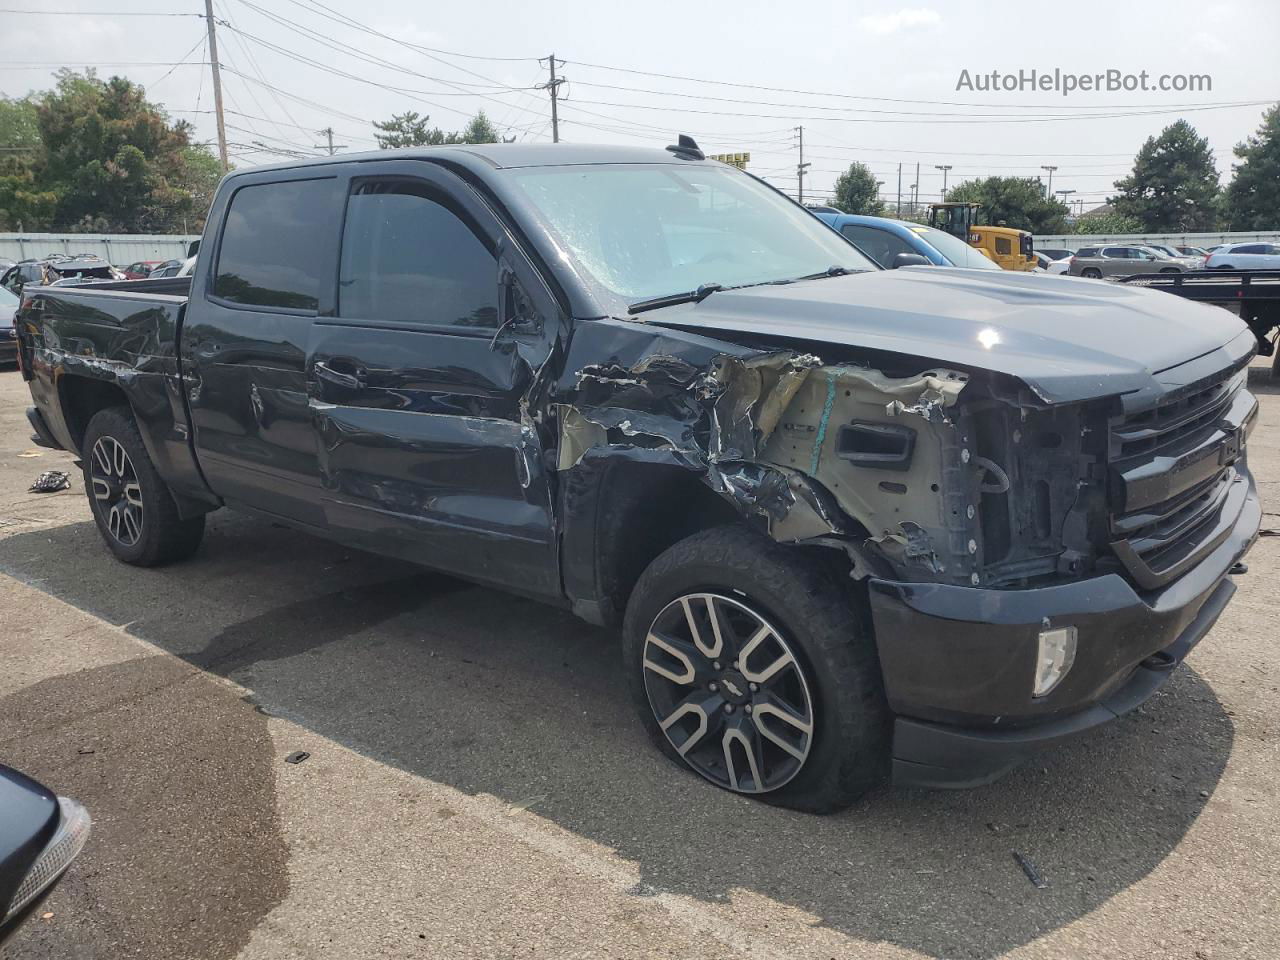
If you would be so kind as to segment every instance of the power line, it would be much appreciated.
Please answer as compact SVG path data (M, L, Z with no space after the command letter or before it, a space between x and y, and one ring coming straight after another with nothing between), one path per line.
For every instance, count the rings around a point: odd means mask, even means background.
M249 63L250 67L260 80L266 81L266 77L251 49L237 33L233 31L233 36L237 44L245 55ZM296 124L296 120L288 110L279 96L268 87L267 91L281 111L288 119ZM224 7L221 11L224 15L230 28L235 31L235 24L229 11ZM251 88L245 87L261 113L266 113ZM273 119L269 121L278 131L283 132L279 123Z
M881 113L926 117L966 116L977 117L1004 117L1006 114L959 114L948 112L885 110L862 107L840 107L809 103L785 103L716 96L707 94L678 91L667 91L597 83L579 80L581 86L661 96L776 108L818 110L828 112ZM1224 101L1216 102L1162 105L1162 109L1174 110L1184 108L1224 108L1252 104L1248 102ZM1111 110L1149 108L1152 104L1134 105L1117 105L1106 107L1053 106L1040 109L1107 109ZM981 105L1001 109L1026 109L1025 105L1014 104L1004 105Z
M83 18L90 16L132 17L203 17L205 14L181 12L119 11L81 11L14 9L5 8L0 10L0 14L51 16L75 16Z
M917 105L990 107L994 104L974 102L880 97L772 86L694 77L570 60L566 62L572 65L621 73L687 82L772 92L876 102L900 103ZM1072 105L1068 107L1061 104L1020 104L1009 105L1009 109L1112 109L1150 106L1146 104L1136 105Z
M715 110L592 100L580 100L581 103L627 109L652 110L703 115L757 118L763 119L872 124L887 123L900 124L921 122L911 118L856 117L830 116L826 117L796 116ZM958 116L934 118L928 122L938 124L970 124L979 125L1002 124L1043 123L1150 116L1228 108L1214 107L1203 108L1159 109L1103 114L1074 115L1039 117L1009 117L993 118ZM1230 108L1267 105L1274 101L1260 101L1235 102Z

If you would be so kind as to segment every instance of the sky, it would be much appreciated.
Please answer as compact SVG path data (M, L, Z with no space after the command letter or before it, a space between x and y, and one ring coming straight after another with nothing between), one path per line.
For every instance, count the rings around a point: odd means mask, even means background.
M561 140L665 146L680 132L692 134L707 153L750 151L750 169L794 196L802 126L807 199L821 201L850 161L868 163L891 206L897 199L899 163L904 200L915 182L922 201L939 199L946 164L948 185L986 175L1049 177L1043 166L1056 166L1051 186L1087 208L1103 202L1146 138L1181 116L1208 138L1225 184L1235 144L1256 130L1266 105L1280 99L1280 5L1274 2L1050 3L809 3L563 0L554 4L489 0L444 3L377 0L213 0L233 165L279 161L281 151L316 154L326 127L351 151L374 148L372 121L413 109L446 130L460 129L480 108L509 135L528 142L551 140L548 81L548 57L557 56ZM95 66L100 76L123 75L140 84L174 117L193 122L199 141L216 142L202 0L0 0L0 93L12 97L51 86L54 68ZM983 90L980 75L1031 72L1147 74L1153 88L1163 75L1208 75L1209 90Z

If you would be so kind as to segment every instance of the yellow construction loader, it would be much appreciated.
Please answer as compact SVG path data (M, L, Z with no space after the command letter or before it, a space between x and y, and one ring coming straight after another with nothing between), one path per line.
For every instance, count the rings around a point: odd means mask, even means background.
M941 202L930 205L928 221L929 225L958 237L982 251L1003 269L1017 271L1032 271L1036 266L1030 233L1008 227L977 224L980 204L972 202Z

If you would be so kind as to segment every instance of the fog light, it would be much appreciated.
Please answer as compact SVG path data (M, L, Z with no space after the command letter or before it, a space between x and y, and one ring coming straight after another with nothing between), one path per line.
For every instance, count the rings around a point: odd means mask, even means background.
M1033 697L1043 697L1053 690L1072 667L1077 647L1077 629L1073 626L1069 626L1042 630L1039 634L1036 667L1033 690Z

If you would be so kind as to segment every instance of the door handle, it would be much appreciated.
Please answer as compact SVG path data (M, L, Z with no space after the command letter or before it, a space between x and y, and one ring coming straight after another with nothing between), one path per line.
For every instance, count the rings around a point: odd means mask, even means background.
M334 385L353 390L361 389L367 385L362 375L363 370L355 370L348 372L336 369L323 361L316 360L313 365L313 371L318 378Z

